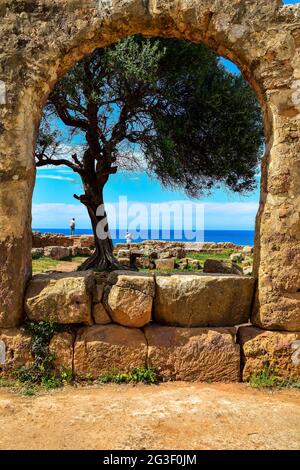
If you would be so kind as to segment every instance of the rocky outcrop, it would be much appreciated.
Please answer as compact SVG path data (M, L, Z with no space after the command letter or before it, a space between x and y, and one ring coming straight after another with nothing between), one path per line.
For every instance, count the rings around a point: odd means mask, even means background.
M153 299L155 292L155 284L153 276L140 273L132 274L120 272L116 272L111 275L109 282L114 283L106 297L106 305L113 321L121 325L131 327L142 327L148 323L151 319Z
M235 329L225 328L220 328L208 329L200 328L190 329L152 325L145 328L145 334L148 345L148 364L154 368L158 373L161 379L166 380L204 381L215 382L236 382L240 380L240 354L239 345L235 344Z
M238 334L238 341L241 347L243 366L243 380L246 381L253 375L257 375L264 371L268 370L270 374L287 379L300 379L300 332L267 331L251 326L239 327Z
M28 285L25 296L25 310L29 319L37 321L50 321L65 324L79 323L92 324L91 308L92 304L92 294L94 286L94 278L92 272L86 271L87 272L63 273L47 273L34 276Z
M186 327L207 326L232 326L248 322L253 294L254 286L254 279L250 277L219 275L199 275L180 274L178 275L156 275L156 294L154 302L154 320L159 323L169 325L174 325Z
M146 366L147 350L147 343L144 335L139 329L127 328L117 325L108 325L104 326L96 325L92 327L82 328L78 333L74 349L74 372L78 378L84 378L88 376L96 379L103 374L114 372L127 372L134 368Z

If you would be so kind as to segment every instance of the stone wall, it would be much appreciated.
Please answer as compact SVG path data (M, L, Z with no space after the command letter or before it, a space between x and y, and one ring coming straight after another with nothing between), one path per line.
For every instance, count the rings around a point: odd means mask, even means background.
M0 80L1 84L0 115L0 327L5 328L17 326L22 317L25 286L31 275L31 205L35 174L34 147L43 106L49 93L59 78L80 59L95 49L112 43L123 37L138 33L150 36L176 37L204 43L217 53L235 62L253 88L264 112L266 150L261 171L261 194L256 226L255 259L255 276L257 280L256 298L252 322L265 329L297 331L300 327L300 273L299 268L300 246L300 52L300 5L283 5L281 0L260 1L228 0L223 1L199 0L188 1L184 0L131 0L103 2L99 0L33 0L29 1L3 0L0 4Z
M94 237L89 235L73 236L68 236L61 234L46 233L42 234L39 232L32 232L32 248L43 248L51 246L72 247L88 248L93 249L94 247Z
M68 325L68 331L56 334L51 341L50 349L56 356L55 364L57 368L63 366L73 370L74 375L81 380L88 377L96 379L101 375L113 372L127 372L136 367L152 366L161 380L173 380L231 382L249 379L252 374L261 372L267 363L277 375L287 378L300 378L300 332L267 332L251 326L237 327L249 321L254 290L254 279L246 276L220 275L157 275L122 271L110 273L94 273L89 271L82 273L56 273L35 275L28 286L25 299L25 313L29 320L38 322L45 321ZM30 337L19 329L0 329L0 341L4 342L6 350L5 372L34 361L30 349Z
M153 240L146 240L144 241L130 244L130 248L144 251L145 253L150 250L161 252L176 249L182 249L186 251L218 253L227 250L242 251L245 245L239 245L229 242L176 242ZM94 248L94 239L93 235L76 235L70 236L62 234L48 233L42 233L34 231L32 234L32 248L42 248L50 246L75 247L88 248ZM125 243L115 243L115 249L118 250L128 249L128 245Z

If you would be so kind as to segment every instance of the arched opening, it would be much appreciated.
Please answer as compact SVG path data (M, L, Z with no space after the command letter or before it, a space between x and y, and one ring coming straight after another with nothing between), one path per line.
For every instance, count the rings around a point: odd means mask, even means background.
M173 263L175 272L182 270L213 272L203 265L206 257L217 261L209 268L218 273L218 259L235 256L232 266L219 262L220 272L238 273L243 261L247 273L251 272L251 253L234 256L234 251L241 251L241 245L254 245L254 212L258 204L258 197L252 205L252 231L243 234L229 230L221 234L206 230L203 238L203 220L196 220L194 227L184 213L196 208L186 206L191 199L185 198L186 202L175 200L176 195L183 199L183 190L198 202L212 189L218 188L218 198L226 201L225 187L238 194L254 190L262 152L262 126L259 108L250 89L240 78L238 69L229 61L222 61L204 46L177 39L144 39L140 36L133 36L106 49L97 49L56 85L50 96L43 118L38 139L37 159L39 191L40 196L47 180L58 186L54 200L44 200L44 205L36 206L39 212L39 223L34 218L33 229L43 228L52 221L52 232L61 233L58 227L66 229L72 216L79 214L86 221L81 234L94 233L97 247L96 225L91 231L91 221L68 199L68 205L64 205L60 188L67 182L70 195L78 190L82 196L76 196L91 213L91 205L86 203L90 195L106 191L105 204L112 202L109 197L109 184L113 192L117 192L119 185L116 176L122 169L136 170L135 179L147 171L171 188L167 197L172 201L171 208L177 222L170 227L170 214L156 214L153 202L143 198L143 187L136 200L126 201L130 182L118 192L119 199L109 212L110 229L114 231L113 242L125 242L126 231L134 232L133 242L154 238L181 243L187 241L224 242L223 253L220 245L208 246L210 253L197 245L182 248L180 256L185 261L169 260L169 269ZM219 208L211 195L207 202L206 216L209 221L214 209L219 211L214 220L223 216L227 205ZM128 203L140 202L135 219L141 231L128 220ZM85 260L84 268L112 268L108 260L103 264L100 255L96 265ZM56 244L55 237L41 240L35 236L35 247L39 249L46 243L53 248ZM125 267L136 267L124 245L120 256L126 263ZM147 257L137 260L141 267L155 268L155 262ZM238 197L227 208L228 219L233 208L243 210ZM104 176L102 160L109 151L109 170ZM90 167L87 149L99 155ZM155 202L161 205L166 197L161 188ZM93 123L89 111L93 105L96 111ZM150 180L143 179L143 183L153 192ZM96 196L95 208L104 202ZM98 178L95 188L91 188L92 178ZM99 224L95 209L91 219ZM67 257L67 250L61 250L60 258ZM183 253L191 254L190 265ZM240 220L245 215L241 212L234 216ZM90 99L92 89L97 99ZM215 229L223 229L221 222ZM152 227L159 218L160 224ZM96 135L96 145L91 141ZM55 214L49 213L51 206ZM197 255L196 249L201 251L201 255ZM63 225L57 225L64 218Z

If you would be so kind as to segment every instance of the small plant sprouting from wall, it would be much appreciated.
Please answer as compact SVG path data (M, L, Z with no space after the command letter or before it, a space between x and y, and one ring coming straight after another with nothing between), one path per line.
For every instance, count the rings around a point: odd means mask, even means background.
M71 370L63 368L57 371L54 366L55 355L50 351L49 346L54 334L60 332L65 331L68 327L54 323L42 322L37 323L28 321L22 326L23 330L31 335L31 350L34 360L32 364L18 368L12 373L19 383L25 386L24 394L29 395L34 394L37 385L41 385L47 389L60 387L71 382L73 378L73 374Z
M249 382L250 386L254 388L295 388L300 389L300 382L292 379L285 379L277 376L275 372L270 369L269 365L265 365L261 372L257 374L254 374L250 377Z

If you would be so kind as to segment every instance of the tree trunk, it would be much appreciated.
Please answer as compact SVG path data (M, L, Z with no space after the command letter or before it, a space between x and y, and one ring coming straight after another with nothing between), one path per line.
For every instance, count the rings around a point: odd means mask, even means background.
M106 211L105 213L102 194L95 197L95 195L91 201L90 191L86 191L85 195L86 197L84 204L86 205L90 218L94 236L95 246L95 252L77 269L81 271L91 269L104 270L127 269L129 268L120 264L113 254L113 245L111 237L110 238L108 223L106 219ZM106 234L106 238L99 238L97 232L98 223L102 223L102 226ZM102 205L103 209L103 215L97 215L97 208Z

